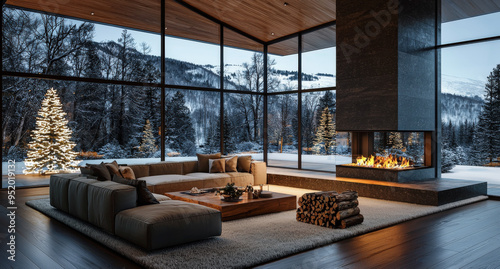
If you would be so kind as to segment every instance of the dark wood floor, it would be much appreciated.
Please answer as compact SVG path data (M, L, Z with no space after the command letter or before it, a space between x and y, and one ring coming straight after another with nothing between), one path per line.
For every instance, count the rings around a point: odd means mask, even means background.
M500 201L490 200L428 216L333 244L262 265L262 268L373 268L458 268L462 267L475 268L500 268ZM25 201L48 196L48 187L18 190L16 194L17 209L16 228L16 262L8 262L6 250L7 202L6 191L0 191L0 227L1 248L0 255L0 268L139 268L136 264L64 225L24 205Z

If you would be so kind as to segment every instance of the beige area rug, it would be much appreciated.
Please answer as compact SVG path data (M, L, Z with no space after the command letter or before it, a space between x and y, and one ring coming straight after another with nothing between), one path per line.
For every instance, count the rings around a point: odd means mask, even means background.
M296 253L389 226L408 220L487 199L485 195L437 207L420 205L366 198L359 198L360 209L365 218L364 223L343 230L325 228L295 221L295 211L290 211L259 216L246 219L224 222L222 236L197 242L151 252L146 252L119 238L108 234L89 224L73 217L50 206L49 199L44 199L29 201L25 204L43 213L68 225L146 268L242 268L249 267ZM274 186L270 186L270 190L293 194L299 196L310 190Z

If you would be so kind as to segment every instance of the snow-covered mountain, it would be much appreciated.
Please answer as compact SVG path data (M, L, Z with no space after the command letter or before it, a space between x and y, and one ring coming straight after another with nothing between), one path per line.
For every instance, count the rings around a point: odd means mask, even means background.
M308 89L321 88L332 87L336 86L336 76L332 74L317 73L319 74L304 74L302 85L303 89ZM234 84L234 85L226 85L225 87L232 90L235 85L244 85L243 78L239 75L243 73L245 69L243 65L226 64L224 70L224 75L228 81ZM279 82L280 87L284 87L293 89L297 89L298 81L297 71L273 70L273 75ZM218 75L220 66L210 66L210 70L214 73Z
M486 82L484 81L476 80L472 79L453 76L442 74L441 85L441 92L444 93L457 95L469 97L474 97L478 96L482 98L484 94L484 89Z

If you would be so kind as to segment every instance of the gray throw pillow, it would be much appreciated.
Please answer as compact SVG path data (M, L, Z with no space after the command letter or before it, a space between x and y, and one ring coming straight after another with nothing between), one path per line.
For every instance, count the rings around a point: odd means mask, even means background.
M92 171L91 167L80 167L81 174L84 175L93 175L93 171Z
M149 190L147 187L146 181L144 180L131 180L125 179L117 175L113 175L113 181L118 183L123 184L129 185L135 187L137 192L137 202L136 200L137 206L139 206L153 204L158 204L159 202Z
M91 167L93 174L93 175L97 176L97 180L102 181L107 181L111 180L111 176L104 162L100 162L102 163L98 165L92 165Z

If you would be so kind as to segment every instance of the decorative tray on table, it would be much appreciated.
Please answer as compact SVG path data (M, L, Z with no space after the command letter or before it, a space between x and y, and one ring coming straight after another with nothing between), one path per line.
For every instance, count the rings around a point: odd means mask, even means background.
M194 196L201 195L211 192L208 190L201 190L195 187L194 187L189 191L180 192L183 194L193 195Z

